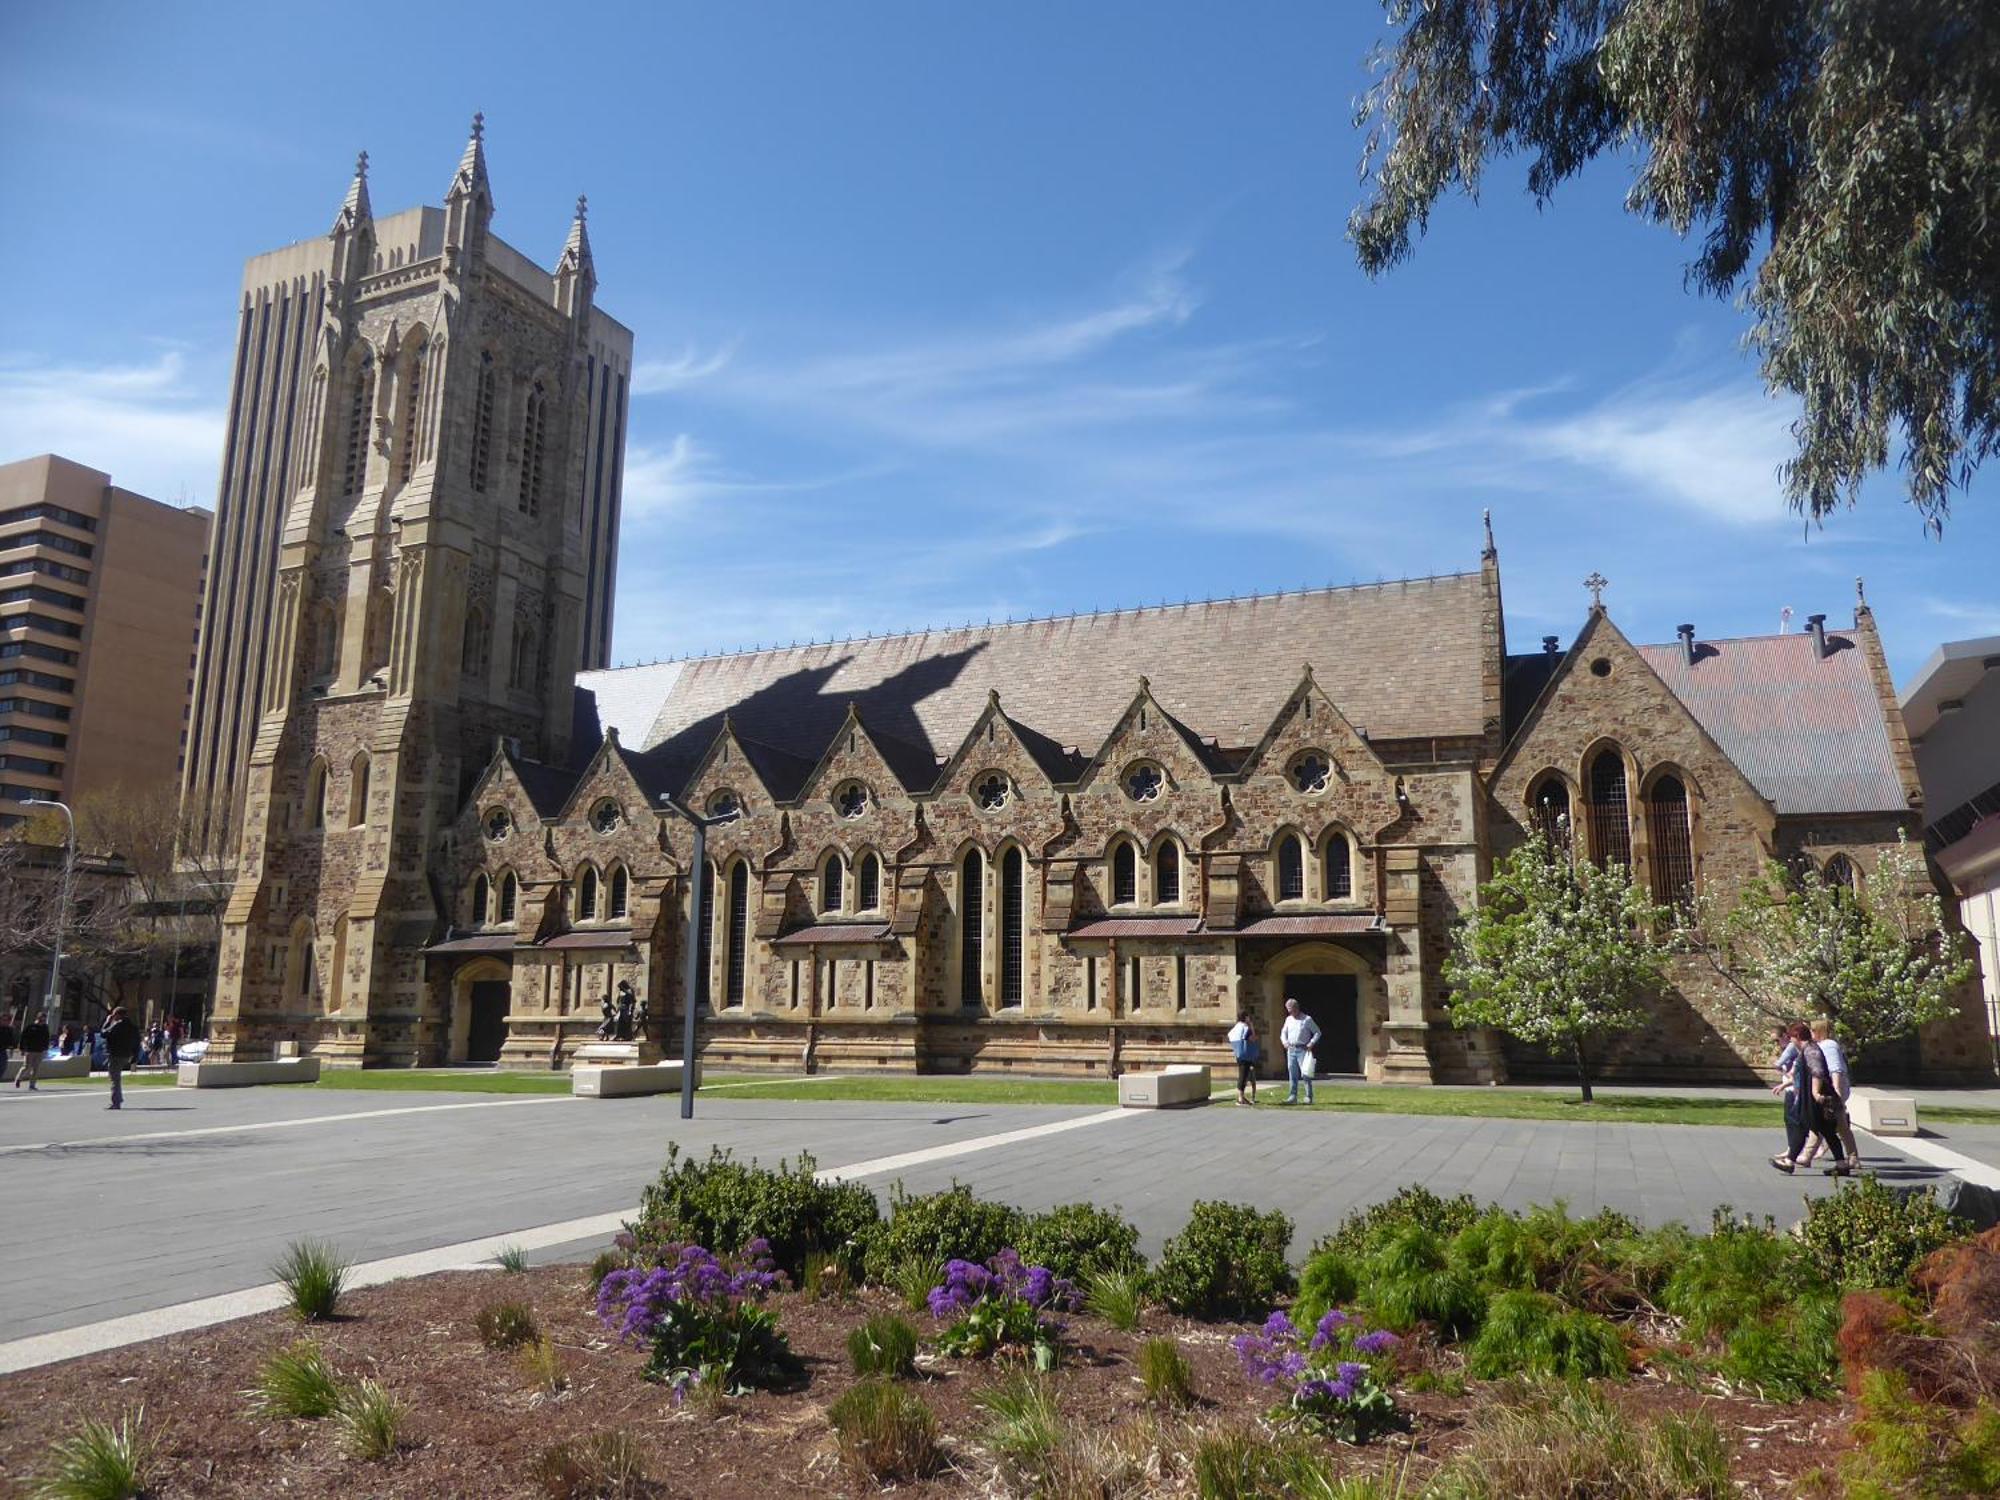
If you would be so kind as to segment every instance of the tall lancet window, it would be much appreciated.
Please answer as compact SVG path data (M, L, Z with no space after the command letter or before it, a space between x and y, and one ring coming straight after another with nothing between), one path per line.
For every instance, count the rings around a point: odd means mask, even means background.
M541 505L547 418L547 402L543 385L538 380L531 387L523 417L520 458L520 488L518 504L520 511L531 516L539 515Z
M487 490L492 436L495 413L497 377L491 352L481 352L476 389L473 438L470 456L469 479L473 490L483 493Z
M358 493L366 479L368 427L374 392L375 370L372 352L364 352L357 371L351 397L343 473L343 493L349 495Z
M968 1007L981 1005L984 1001L983 963L984 861L978 849L967 852L963 861L959 897L960 937L960 973L961 1003Z
M412 475L418 451L423 381L426 362L426 346L419 342L408 355L404 377L404 413L402 427L399 481L406 483Z
M1593 863L1604 866L1614 863L1630 866L1632 861L1630 817L1627 796L1626 768L1622 755L1614 748L1607 748L1596 757L1590 768L1591 855Z
M1023 1004L1025 988L1025 928L1026 894L1025 861L1019 848L1010 847L1002 857L1000 902L1001 950L1000 993L1002 1006L1017 1007Z

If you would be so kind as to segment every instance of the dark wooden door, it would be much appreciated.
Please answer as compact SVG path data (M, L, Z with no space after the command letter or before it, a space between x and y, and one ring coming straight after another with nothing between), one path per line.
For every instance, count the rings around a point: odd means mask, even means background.
M1358 979L1353 975L1296 974L1284 978L1284 998L1298 1000L1301 1010L1319 1025L1321 1036L1314 1049L1318 1075L1362 1073L1359 1016Z
M506 1019L511 987L507 980L475 981L470 988L470 1014L466 1058L470 1062L498 1062L507 1033Z

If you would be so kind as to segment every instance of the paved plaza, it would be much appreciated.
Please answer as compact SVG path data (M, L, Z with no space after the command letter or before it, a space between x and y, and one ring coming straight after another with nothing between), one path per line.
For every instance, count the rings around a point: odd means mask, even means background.
M670 1142L698 1154L717 1144L764 1162L810 1150L823 1169L920 1192L963 1181L982 1194L1032 1209L1080 1199L1118 1206L1139 1225L1150 1253L1180 1226L1195 1199L1224 1198L1287 1210L1298 1224L1297 1253L1351 1210L1413 1182L1518 1208L1562 1198L1576 1211L1616 1207L1648 1223L1704 1223L1718 1205L1789 1221L1833 1184L1817 1174L1786 1179L1764 1163L1779 1137L1775 1103L1772 1128L1586 1124L1233 1108L1223 1104L1166 1114L1081 1107L862 1103L759 1099L754 1086L703 1092L694 1122L680 1121L674 1097L603 1101L548 1097L263 1088L230 1092L133 1089L124 1112L107 1113L101 1088L0 1093L0 1175L9 1209L0 1226L8 1295L0 1301L0 1360L8 1342L259 1287L288 1241L321 1236L360 1263L529 1232L543 1254L583 1254L603 1242L665 1159ZM1891 1182L1936 1182L1941 1168L1864 1140L1870 1167ZM1990 1160L2000 1156L2000 1128L1950 1127L1951 1144Z

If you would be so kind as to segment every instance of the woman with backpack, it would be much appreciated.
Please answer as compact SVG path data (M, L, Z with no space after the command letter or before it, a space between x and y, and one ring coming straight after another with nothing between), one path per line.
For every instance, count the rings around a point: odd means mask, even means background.
M1255 1105L1257 1096L1257 1066L1261 1058L1261 1045L1250 1013L1246 1011L1239 1014L1239 1018L1227 1035L1237 1067L1236 1089L1238 1106Z

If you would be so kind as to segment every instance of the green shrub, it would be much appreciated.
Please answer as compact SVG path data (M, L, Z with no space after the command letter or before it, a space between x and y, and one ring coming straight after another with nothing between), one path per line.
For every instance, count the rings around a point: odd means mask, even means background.
M121 1418L116 1426L92 1418L81 1421L74 1435L56 1442L32 1493L43 1500L135 1500L145 1494L155 1462L155 1443L144 1431L144 1407Z
M558 1347L552 1338L544 1334L521 1348L521 1358L524 1369L537 1386L550 1394L557 1394L567 1387L568 1378Z
M1616 1265L1619 1245L1639 1237L1639 1227L1625 1215L1607 1210L1583 1219L1570 1219L1565 1204L1536 1207L1523 1216L1492 1208L1451 1237L1450 1260L1488 1291L1540 1290L1577 1302Z
M767 1169L736 1161L719 1147L705 1160L681 1159L677 1146L670 1144L668 1161L658 1180L644 1190L639 1217L631 1227L637 1257L643 1261L670 1245L696 1243L719 1255L737 1255L760 1236L769 1243L772 1260L796 1283L803 1277L807 1255L816 1251L841 1257L853 1270L881 1215L873 1193L862 1183L818 1182L815 1162L808 1154Z
M392 1456L403 1444L403 1426L408 1414L407 1409L373 1379L364 1379L342 1400L337 1416L346 1447L353 1456L372 1461L382 1461Z
M622 1429L596 1433L586 1438L558 1444L541 1452L530 1466L530 1478L546 1500L636 1500L652 1491L644 1469L642 1447L631 1433Z
M1079 1283L1101 1272L1129 1272L1141 1269L1145 1263L1138 1250L1139 1231L1116 1212L1085 1203L1062 1205L1027 1217L1014 1244L1024 1264L1045 1266L1055 1274Z
M485 1304L475 1315L475 1326L482 1342L488 1349L508 1349L531 1343L540 1337L539 1324L531 1308L518 1300Z
M857 1376L876 1375L891 1379L907 1379L915 1376L918 1339L914 1328L906 1321L891 1314L874 1314L848 1334L847 1344L851 1365Z
M1055 1454L1065 1435L1052 1384L1043 1378L1027 1373L1018 1373L978 1393L974 1399L987 1418L982 1434L985 1444L1018 1473L1031 1474L1040 1470Z
M1084 1286L1086 1310L1121 1331L1130 1332L1137 1328L1143 1308L1146 1282L1143 1273L1132 1271L1102 1271L1089 1277Z
M1604 1318L1566 1306L1553 1296L1530 1289L1499 1293L1487 1306L1478 1337L1467 1351L1467 1372L1479 1379L1494 1379L1517 1374L1549 1375L1567 1379L1623 1377L1629 1372L1629 1358L1616 1328Z
M1140 1379L1148 1402L1159 1407L1178 1409L1191 1406L1195 1400L1192 1368L1176 1342L1168 1338L1154 1338L1144 1342L1139 1351Z
M1257 1431L1229 1430L1204 1437L1195 1448L1191 1464L1199 1500L1294 1500L1302 1495L1346 1500L1326 1464L1308 1443L1294 1439L1271 1437Z
M1660 1304L1686 1324L1690 1333L1698 1339L1719 1339L1789 1302L1801 1290L1800 1257L1794 1244L1777 1233L1773 1224L1736 1219L1726 1207L1716 1211L1709 1236L1688 1238L1680 1261L1662 1286Z
M296 1317L306 1321L323 1321L332 1319L350 1267L329 1244L315 1240L300 1240L292 1243L272 1269L272 1274L285 1287L288 1305Z
M1396 1231L1413 1225L1427 1229L1449 1240L1481 1215L1477 1204L1468 1194L1446 1199L1417 1184L1402 1188L1389 1198L1350 1214L1333 1232L1314 1243L1313 1254L1330 1249L1358 1259L1372 1252Z
M1511 1385L1473 1419L1465 1443L1424 1488L1422 1500L1518 1500L1522 1496L1587 1497L1591 1500L1723 1500L1737 1493L1730 1479L1727 1449L1707 1414L1643 1423L1623 1413L1591 1385L1550 1382Z
M1852 1427L1856 1445L1840 1466L1848 1500L1955 1500L1959 1497L2000 1493L2000 1409L1987 1403L1967 1413L1912 1398L1901 1373L1875 1369L1862 1376L1859 1417Z
M898 1187L893 1194L889 1217L869 1240L866 1252L867 1277L872 1284L887 1285L898 1270L914 1262L938 1264L955 1258L984 1263L1003 1249L1015 1247L1025 1224L1024 1215L1008 1205L977 1199L968 1187L956 1184L947 1190L923 1196L909 1196Z
M1854 1289L1905 1287L1913 1267L1931 1252L1972 1232L1970 1225L1946 1212L1929 1189L1905 1195L1889 1189L1870 1173L1830 1196L1810 1201L1796 1238L1806 1260L1823 1284Z
M1295 1321L1305 1327L1314 1326L1327 1311L1353 1303L1358 1295L1361 1283L1355 1260L1347 1251L1331 1248L1319 1248L1310 1255L1298 1276L1298 1293L1291 1311Z
M1449 1264L1446 1242L1435 1232L1413 1224L1393 1229L1361 1269L1359 1301L1376 1322L1399 1333L1408 1333L1420 1324L1430 1324L1445 1338L1461 1339L1477 1331L1487 1300L1470 1274Z
M898 1480L919 1480L937 1471L943 1465L935 1416L923 1400L904 1386L869 1378L854 1385L832 1404L827 1415L837 1434L842 1458L856 1474L876 1483Z
M1723 1335L1722 1373L1769 1400L1796 1401L1832 1395L1839 1377L1837 1337L1843 1317L1839 1298L1828 1292L1802 1296L1776 1313L1743 1324Z
M1264 1213L1245 1205L1198 1200L1182 1233L1168 1241L1153 1275L1153 1290L1162 1303L1177 1312L1201 1318L1260 1317L1294 1284L1285 1256L1293 1233L1292 1221L1281 1212Z
M343 1395L339 1379L319 1346L310 1340L302 1340L268 1357L259 1367L256 1385L251 1393L255 1412L268 1417L316 1420L334 1414Z

